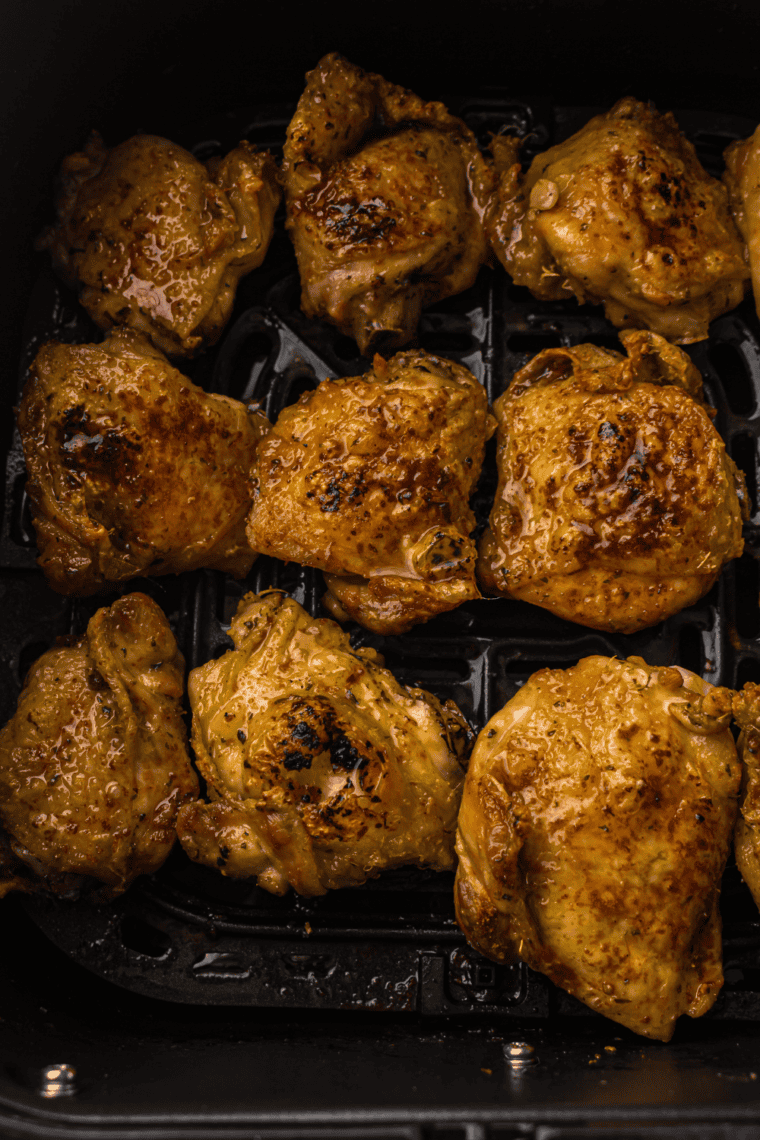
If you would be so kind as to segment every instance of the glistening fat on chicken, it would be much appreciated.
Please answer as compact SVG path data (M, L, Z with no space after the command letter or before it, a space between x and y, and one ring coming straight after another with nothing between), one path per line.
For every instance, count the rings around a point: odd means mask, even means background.
M334 53L324 57L307 76L307 85L287 132L283 168L288 227L298 259L304 312L328 321L356 340L362 354L398 349L413 340L422 307L470 288L490 255L481 220L492 179L469 128L439 103L426 103L411 92L364 71Z
M630 331L620 334L628 356L589 344L544 350L515 375L507 391L493 404L497 420L499 482L489 525L480 542L478 573L484 591L536 604L561 617L597 629L631 633L654 624L698 601L713 585L725 564L743 553L742 521L749 516L745 479L728 454L702 399L702 377L685 352L652 332Z
M114 330L100 345L66 345L51 341L40 349L31 368L19 408L18 422L28 473L27 486L39 550L39 562L53 588L64 594L91 594L110 582L122 582L140 575L159 575L206 567L244 577L256 557L245 536L245 522L251 501L248 477L257 444L269 424L259 412L222 395L206 393L181 374L145 338L129 329Z
M734 844L737 866L752 894L756 904L760 909L760 685L749 681L740 692L734 694L732 707L734 718L740 729L737 745L742 764L742 782L739 802L740 808L735 831Z
M498 185L487 211L487 230L494 252L515 281L543 300L571 299L604 304L606 316L619 328L647 328L679 344L707 339L709 322L742 302L749 275L741 239L730 213L725 187L702 168L692 144L680 134L675 119L631 98L623 98L607 113L593 118L579 133L536 157L523 178L518 159L519 141L506 135L495 136L492 146Z
M188 687L193 714L192 741L200 772L208 787L209 801L185 805L178 818L178 834L185 851L194 860L233 878L257 877L259 886L279 895L291 888L305 896L323 895L329 889L359 885L384 870L409 864L440 870L453 869L456 819L472 733L453 702L443 704L424 690L399 684L373 649L352 650L348 637L332 620L311 618L294 600L276 590L243 597L229 632L235 648L191 672Z
M749 138L732 143L724 153L726 165L723 180L728 190L731 210L738 229L746 244L756 310L760 315L760 126Z
M730 729L732 691L713 687L683 668L651 668L642 660L589 657L570 669L540 669L483 729L473 751L458 821L455 899L458 921L471 944L497 963L521 959L599 1013L645 1036L669 1041L679 1015L701 1016L713 1005L723 982L719 893L736 817L741 768Z
M176 839L175 825L179 805L198 796L198 782L190 762L182 709L184 662L164 614L149 597L135 592L96 612L82 638L69 640L44 653L29 671L16 712L0 734L0 891L45 889L66 897L95 887L104 898L121 894L138 875L151 873L161 867Z
M482 467L485 443L495 429L484 388L468 370L457 363L419 351L398 354L388 362L376 355L373 369L364 376L326 380L284 410L258 450L252 472L253 500L247 528L250 545L259 552L324 570L328 589L324 604L338 620L352 619L379 633L399 633L480 595L475 579L476 550L471 535L476 523L468 502Z
M100 329L126 325L147 336L160 349L170 355L188 356L215 342L230 317L239 280L262 263L272 238L274 215L281 196L273 158L243 141L224 158L202 163L182 147L154 135L138 135L109 150L94 132L83 151L65 159L59 178L56 223L43 233L38 248L49 248L54 268L67 284L78 291L81 303Z

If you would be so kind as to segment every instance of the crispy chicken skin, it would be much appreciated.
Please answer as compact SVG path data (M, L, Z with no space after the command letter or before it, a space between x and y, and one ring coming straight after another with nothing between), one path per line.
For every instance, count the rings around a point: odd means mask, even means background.
M253 502L247 529L250 545L260 552L326 570L326 607L342 621L350 617L371 630L396 634L479 595L475 579L476 549L469 536L476 523L468 503L482 464L485 442L495 429L484 389L465 367L420 351L398 354L388 362L376 355L373 369L362 377L326 380L283 412L258 450L253 471Z
M692 145L680 134L675 119L631 98L623 98L607 113L594 117L579 133L535 158L524 178L520 171L517 139L495 136L492 148L498 184L487 214L487 232L495 253L517 284L526 286L541 300L564 300L574 295L579 302L604 303L606 316L618 327L646 328L682 345L707 338L709 321L741 303L749 275L739 234L730 215L725 187L702 169Z
M738 748L742 763L742 783L740 801L740 812L737 820L734 841L736 863L743 878L750 889L756 903L760 908L760 685L750 682L745 685L742 691L735 694L733 700L733 714L741 730L738 739Z
M756 308L760 316L760 126L747 140L739 140L731 144L724 153L726 169L722 178L728 188L730 203L735 223L747 246L752 285Z
M668 1041L680 1013L699 1016L712 1006L723 983L718 891L736 816L741 769L730 730L731 690L713 688L683 668L652 669L636 656L626 661L591 656L568 670L540 669L479 735L467 775L457 833L458 870L455 888L456 915L466 937L480 952L500 963L521 959L593 1009L643 1035Z
M234 878L258 877L258 885L277 895L291 887L301 895L316 896L334 888L359 885L385 869L411 864L442 870L454 868L453 842L470 731L457 707L416 688L408 689L396 682L373 649L352 650L347 636L332 620L311 618L295 601L277 591L243 597L230 631L235 649L191 672L188 685L193 714L192 738L199 769L208 786L210 802L185 805L177 821L180 841L191 858Z
M190 763L182 711L184 662L163 613L149 597L135 592L96 612L83 636L45 652L31 669L19 699L17 711L0 733L0 819L5 832L0 848L0 891L46 889L63 895L75 893L85 885L104 884L101 894L110 898L124 891L137 876L160 868L176 840L175 825L179 805L198 796L198 782Z
M56 271L70 287L78 289L81 302L95 323L105 331L115 325L127 325L149 337L157 347L170 355L187 356L216 341L230 316L239 279L262 263L272 236L274 214L281 196L274 161L244 141L222 160L214 159L205 165L183 148L161 137L137 135L109 151L98 134L93 132L84 150L65 159L60 173L56 223L43 234L38 248L49 248Z
M422 307L470 288L489 253L480 218L491 188L490 174L471 131L439 103L426 103L412 93L351 64L337 54L329 54L307 76L307 85L287 132L283 166L288 228L295 246L301 278L303 308L307 315L328 320L357 341L362 354L399 348L413 340Z
M700 599L712 586L725 563L743 553L742 518L749 515L744 477L729 457L701 399L701 376L684 352L651 332L629 331L620 335L629 357L591 345L544 350L516 374L508 390L497 400L499 484L489 526L480 543L478 570L483 590L534 603L566 619L598 629L630 633L654 624Z
M228 397L206 393L181 374L145 338L129 329L114 330L100 345L66 345L49 341L38 352L24 390L17 418L28 471L27 486L40 553L39 562L54 589L65 594L92 594L108 583L205 567L244 577L256 557L245 538L245 520L250 504L248 473L257 443L267 425L264 417Z

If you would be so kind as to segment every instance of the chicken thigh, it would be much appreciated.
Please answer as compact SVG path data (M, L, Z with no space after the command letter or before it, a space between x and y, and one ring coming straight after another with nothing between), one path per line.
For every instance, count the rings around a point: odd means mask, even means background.
M631 98L623 98L607 113L595 117L576 135L535 158L524 178L520 172L517 140L497 135L492 147L499 183L488 210L487 232L496 255L518 285L525 285L538 299L604 303L606 316L618 327L648 328L679 344L707 339L709 321L741 303L749 276L740 237L729 212L726 188L702 169L692 145L680 134L675 119Z
M217 340L231 313L239 279L262 263L272 237L274 213L281 197L272 157L243 142L222 160L214 159L205 165L181 147L157 136L137 135L109 151L95 132L83 151L65 159L59 181L56 224L43 233L38 248L49 248L55 269L68 285L78 290L82 304L98 326L106 331L114 325L127 325L149 337L156 346L170 355L188 356Z
M723 179L728 189L731 207L738 230L746 243L756 309L760 316L760 126L751 137L730 144L725 153L726 170Z
M179 814L178 835L189 857L234 878L258 877L258 885L277 895L291 887L306 897L323 894L329 889L358 885L385 869L410 864L441 870L454 868L454 831L471 734L459 710L449 701L443 706L430 693L398 684L373 649L352 650L347 636L331 620L311 618L296 602L277 591L243 597L230 631L235 648L191 673L188 686L193 713L193 745L211 802L186 805Z
M0 820L5 831L0 848L0 895L12 889L46 889L62 895L77 893L84 885L104 884L100 894L110 898L124 891L136 877L159 869L176 840L175 819L181 803L197 797L198 783L190 763L182 711L184 662L162 611L146 595L134 593L95 613L83 637L63 643L43 654L30 671L13 717L0 733Z
M28 472L27 486L40 553L39 561L54 589L65 594L91 594L109 582L121 582L139 575L158 575L205 567L244 577L256 557L245 538L245 520L250 504L248 473L258 441L268 424L262 415L227 397L205 393L180 374L142 335L123 328L112 332L101 345L44 344L36 356L19 408L18 421Z
M652 669L635 656L627 661L590 656L571 669L540 669L479 735L466 779L457 838L459 862L455 890L457 917L466 937L480 952L500 963L521 959L598 1012L646 1036L669 1041L678 1015L700 1016L712 1006L723 983L718 889L730 847L741 770L730 729L731 690L713 688L683 668Z
M733 700L733 711L735 719L741 730L738 739L738 748L742 763L742 783L740 799L740 810L736 825L734 844L737 867L750 890L756 903L760 909L760 685L750 682L745 685L742 691L735 694Z
M701 376L684 352L651 332L629 331L621 336L629 357L590 345L543 350L519 372L494 406L499 423L499 484L489 526L481 541L478 568L483 589L537 604L559 616L593 628L628 633L650 626L699 600L714 583L725 563L743 553L742 519L749 515L744 478L728 455L701 399Z
M495 430L484 389L465 367L419 351L399 354L388 362L376 355L373 370L361 377L327 380L281 413L274 428L260 446L253 470L253 502L247 529L250 544L260 552L325 570L328 589L325 605L340 620L352 619L377 632L396 634L479 595L475 579L476 549L469 536L476 524L468 500L480 473L486 440Z
M301 278L303 308L307 315L328 320L357 341L362 354L400 348L414 337L422 307L470 288L489 253L481 221L491 179L472 132L439 103L426 103L412 93L330 54L307 77L307 84L287 133L283 166L288 225L295 247Z

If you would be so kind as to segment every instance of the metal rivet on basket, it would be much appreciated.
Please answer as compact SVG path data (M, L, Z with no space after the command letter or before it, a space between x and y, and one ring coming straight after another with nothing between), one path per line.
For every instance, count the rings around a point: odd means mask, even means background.
M38 1091L40 1095L46 1098L50 1098L73 1095L76 1091L76 1071L73 1066L66 1064L53 1064L43 1067Z
M516 1041L505 1045L503 1049L505 1058L509 1065L513 1071L520 1071L537 1064L537 1060L533 1046L525 1042Z

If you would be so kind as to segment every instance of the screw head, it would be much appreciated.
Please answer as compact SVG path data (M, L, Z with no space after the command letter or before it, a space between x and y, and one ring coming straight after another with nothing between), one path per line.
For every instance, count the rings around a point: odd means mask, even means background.
M527 1042L519 1041L515 1041L505 1045L503 1049L505 1058L513 1071L520 1071L537 1064L534 1047Z
M38 1090L41 1097L50 1098L68 1096L76 1093L76 1071L73 1066L63 1063L45 1065L41 1072L40 1084Z

